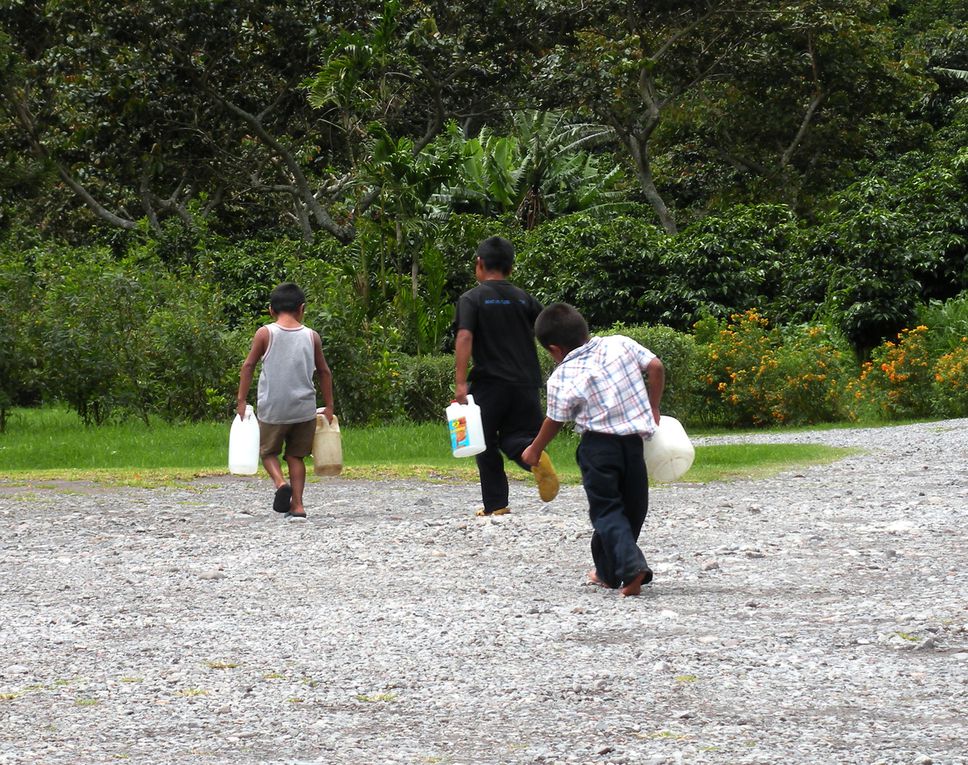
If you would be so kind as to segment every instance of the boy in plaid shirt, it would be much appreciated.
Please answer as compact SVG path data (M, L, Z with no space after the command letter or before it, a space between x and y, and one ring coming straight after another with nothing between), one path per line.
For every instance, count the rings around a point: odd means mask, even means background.
M588 572L589 580L598 585L619 590L622 596L638 595L653 575L637 542L648 508L648 480L643 453L643 438L651 437L659 422L665 375L662 361L650 351L629 338L620 335L591 338L584 318L573 306L557 302L545 308L535 321L535 335L557 364L547 383L547 415L535 440L522 453L522 461L533 465L566 421L572 421L581 438L577 458L589 504L589 516L594 529L591 546L595 568ZM643 371L648 379L648 387L643 380Z

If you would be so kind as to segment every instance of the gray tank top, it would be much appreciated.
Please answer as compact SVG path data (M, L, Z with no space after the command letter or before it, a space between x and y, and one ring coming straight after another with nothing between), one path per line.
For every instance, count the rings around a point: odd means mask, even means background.
M257 415L260 421L272 424L290 424L314 419L316 411L316 393L314 384L315 364L313 339L314 331L304 326L288 330L274 323L266 325L270 335L268 348L262 359L261 371L258 382Z

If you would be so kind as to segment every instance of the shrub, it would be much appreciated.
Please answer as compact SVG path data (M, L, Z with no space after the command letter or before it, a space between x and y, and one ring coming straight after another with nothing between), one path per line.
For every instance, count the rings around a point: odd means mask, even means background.
M855 357L845 337L828 325L806 324L780 327L781 344L775 352L779 406L780 421L792 424L807 424L838 421L846 416L847 407L846 388L857 372Z
M187 420L191 421L224 418L233 410L241 363L248 351L250 338L246 332L225 330L222 304L206 284L188 291L181 282L167 280L158 286L158 305L152 310L145 327L147 350L147 371L151 386L153 410L169 421Z
M87 424L100 424L114 413L136 412L146 422L150 411L150 389L147 372L147 351L143 330L151 304L151 295L136 278L94 251L76 253L73 262L47 263L43 276L45 283L44 303L40 313L40 339L45 353L43 383L46 396L65 400Z
M218 289L228 327L248 326L254 317L266 316L269 292L278 284L285 281L294 281L307 290L307 302L311 304L313 299L306 284L313 276L318 265L332 268L341 267L348 255L332 238L309 243L300 240L246 241L231 243L213 237L204 241L198 265L198 273L201 281Z
M963 338L968 335L968 290L952 298L944 301L932 300L917 309L917 324L928 326L927 342L931 355L937 357L961 347L964 342Z
M333 372L336 410L342 423L360 425L397 419L401 413L399 393L400 381L399 359L400 331L394 324L379 317L368 317L364 304L346 275L331 268L320 268L316 276L303 276L307 293L313 295L312 301L308 302L305 322L321 334L325 357Z
M691 225L669 241L665 263L669 271L668 288L657 298L663 310L656 320L684 330L705 315L723 318L757 304L770 303L786 292L790 262L799 257L800 237L797 222L792 210L784 205L737 205L719 214L706 217Z
M968 270L964 269L968 244L968 225L963 212L968 183L968 148L954 151L927 155L917 151L884 161L875 172L833 196L812 236L813 242L807 252L809 262L815 265L814 280L830 286L826 291L826 313L838 324L862 357L882 342L912 323L919 302L928 299L947 299L968 288Z
M963 336L958 347L942 355L934 365L934 379L932 385L932 409L935 414L945 417L968 417L968 336Z
M444 410L453 397L454 387L454 357L450 355L425 355L421 356L404 356L400 358L400 394L404 416L411 421L422 422L442 420L444 416Z
M853 397L851 416L857 420L869 417L888 419L925 417L932 413L931 397L934 365L928 341L928 328L922 324L914 328L901 330L895 341L888 341L873 350L870 361L864 363L859 378L849 387Z
M32 339L36 309L32 277L23 262L0 262L0 434L5 430L7 411L14 406L22 405L37 396L35 384L38 362L38 346Z
M846 383L853 370L852 356L843 337L826 327L813 325L792 326L782 329L774 327L753 308L724 321L709 317L698 323L696 337L705 369L700 381L705 393L700 417L710 423L741 426L835 421L843 415Z
M516 274L518 283L543 303L568 302L580 310L591 327L607 327L618 321L637 323L658 320L658 295L663 294L665 268L662 263L662 253L667 237L659 228L640 217L622 215L605 218L592 213L577 213L559 218L530 231L520 249Z

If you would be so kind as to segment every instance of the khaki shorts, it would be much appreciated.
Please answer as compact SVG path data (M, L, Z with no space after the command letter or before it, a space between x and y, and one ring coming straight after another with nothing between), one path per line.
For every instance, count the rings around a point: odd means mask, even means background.
M315 418L304 422L285 424L277 424L260 422L260 454L262 458L279 455L285 443L285 458L304 458L311 454L315 432L316 422Z

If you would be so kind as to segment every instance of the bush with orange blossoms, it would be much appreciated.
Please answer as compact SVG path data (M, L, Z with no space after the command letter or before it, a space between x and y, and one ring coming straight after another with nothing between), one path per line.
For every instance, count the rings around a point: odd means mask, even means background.
M932 401L933 362L927 327L920 325L911 329L902 330L895 341L888 341L872 351L871 360L863 364L859 378L849 386L850 400L850 414L853 419L897 419L927 417L934 413Z
M846 341L835 331L820 325L801 325L786 327L771 327L769 321L756 310L752 309L722 322L708 317L696 324L696 338L703 354L705 371L701 373L705 394L701 417L705 422L730 426L804 424L839 420L845 416L844 393L847 382L857 369Z
M968 337L962 337L959 345L949 352L944 354L935 362L932 381L933 413L945 417L968 417Z

